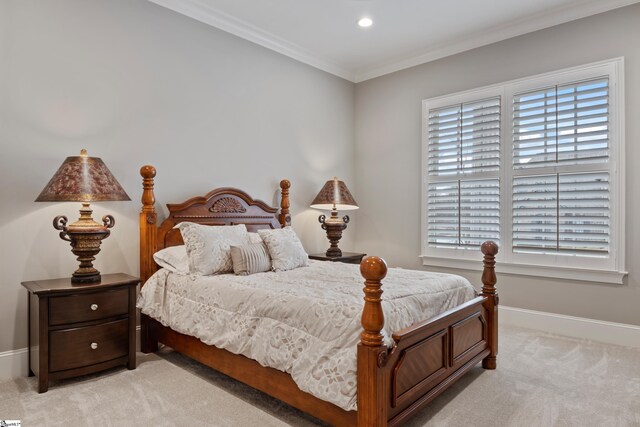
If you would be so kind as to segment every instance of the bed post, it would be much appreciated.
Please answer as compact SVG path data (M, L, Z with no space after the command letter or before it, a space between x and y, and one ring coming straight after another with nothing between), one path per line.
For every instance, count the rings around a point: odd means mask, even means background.
M143 179L142 209L139 217L140 229L140 278L143 285L156 270L157 267L153 259L153 255L156 250L157 226L157 214L155 210L154 181L156 170L153 166L147 165L140 168L140 173ZM153 331L153 321L147 316L141 313L141 351L144 353L156 352L158 348L158 342Z
M289 193L289 189L291 185L289 180L284 179L280 181L281 195L281 202L280 204L281 208L280 213L278 217L281 227L290 226L291 224L291 218L289 209L290 205Z
M365 278L364 297L365 302L361 320L363 330L357 350L357 412L358 426L365 427L382 427L387 425L388 388L385 383L384 368L387 357L387 349L384 344L381 332L384 325L384 316L381 303L382 285L381 280L387 275L387 267L384 260L374 256L364 258L360 265L361 274Z
M483 369L496 369L497 365L498 341L498 308L499 298L495 286L497 280L495 273L495 257L499 249L497 244L492 241L486 241L481 246L481 250L484 255L484 267L482 277L483 286L481 295L487 297L483 304L487 312L488 341L490 353L482 362Z

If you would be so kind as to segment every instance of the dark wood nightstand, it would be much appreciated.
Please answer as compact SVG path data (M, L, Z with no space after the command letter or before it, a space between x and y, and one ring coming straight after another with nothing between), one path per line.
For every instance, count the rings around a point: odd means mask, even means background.
M342 252L342 256L338 257L328 257L325 253L311 254L309 255L309 259L324 261L340 262L344 263L353 264L360 264L362 260L366 254L362 253L358 253Z
M29 336L29 376L38 375L38 393L47 392L50 380L66 378L92 373L119 365L124 364L130 369L136 369L136 290L140 279L126 274L105 274L100 282L88 284L72 284L70 278L22 282L23 286L28 290Z

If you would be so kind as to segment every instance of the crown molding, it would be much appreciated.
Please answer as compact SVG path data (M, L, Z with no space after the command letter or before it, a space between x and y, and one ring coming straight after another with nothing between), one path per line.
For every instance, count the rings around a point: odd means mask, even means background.
M468 35L451 42L444 43L428 50L412 54L375 66L360 69L355 72L355 84L398 71L487 45L564 23L638 3L640 0L593 0L589 3L577 2L561 7L547 10L541 13L514 21L479 34Z
M261 29L247 22L225 13L198 0L148 0L151 2L209 25L294 59L298 61L355 83L355 77L354 73L316 55L302 47Z
M217 9L199 0L147 0L156 4L227 32L321 70L355 83L361 82L476 48L546 28L640 2L640 0L606 0L576 1L564 6L555 8L502 25L480 33L468 34L456 40L450 41L421 52L416 52L382 63L356 70L347 69L331 61L316 55L304 48Z

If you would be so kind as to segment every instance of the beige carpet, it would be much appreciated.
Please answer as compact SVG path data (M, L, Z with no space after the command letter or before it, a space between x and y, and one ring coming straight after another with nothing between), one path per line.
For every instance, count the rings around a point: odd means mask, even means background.
M498 371L486 371L476 368L414 418L408 425L415 426L640 426L640 350L599 344L555 336L518 328L502 328ZM133 371L117 368L104 373L54 383L46 394L37 395L35 378L25 378L0 383L0 419L21 419L23 426L312 426L321 423L267 396L168 350L164 350L157 355L139 355L138 368Z

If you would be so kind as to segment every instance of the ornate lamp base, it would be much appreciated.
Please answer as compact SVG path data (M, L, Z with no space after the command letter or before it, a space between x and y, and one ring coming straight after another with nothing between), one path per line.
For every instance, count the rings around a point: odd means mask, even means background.
M328 238L330 242L330 247L326 252L326 257L338 257L342 256L342 252L338 246L339 240L341 239L343 230L345 230L350 219L346 214L343 218L338 218L336 209L331 211L331 216L327 219L325 215L319 215L319 221L322 225L322 229L326 230Z
M70 242L72 250L80 264L78 269L73 274L71 280L74 283L90 283L97 282L101 280L100 272L94 268L92 263L100 250L101 241L110 235L110 229L116 224L112 215L105 215L102 219L104 224L100 224L94 221L91 215L92 211L88 203L83 203L83 207L80 210L80 218L74 223L67 226L67 218L64 216L58 216L54 218L53 225L55 229L61 230L60 235L62 239Z

